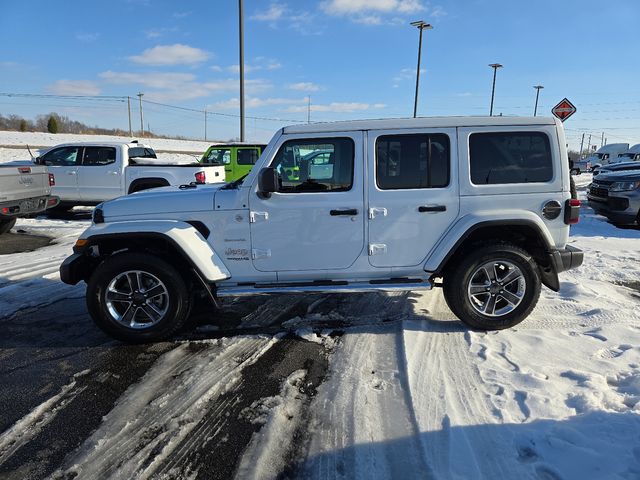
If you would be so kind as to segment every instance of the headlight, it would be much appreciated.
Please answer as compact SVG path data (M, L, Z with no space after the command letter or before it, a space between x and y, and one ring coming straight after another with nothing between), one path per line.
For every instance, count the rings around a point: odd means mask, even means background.
M93 210L92 220L94 224L104 223L104 216L103 211L100 204Z
M624 182L616 182L611 185L610 190L611 191L629 191L634 190L638 188L640 188L640 181L628 181Z

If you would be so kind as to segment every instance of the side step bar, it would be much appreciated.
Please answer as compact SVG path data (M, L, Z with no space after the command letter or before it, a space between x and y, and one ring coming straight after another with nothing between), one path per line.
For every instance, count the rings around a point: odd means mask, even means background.
M299 293L349 293L372 292L394 292L416 290L429 290L433 287L429 281L418 281L420 282L399 283L395 282L383 283L338 283L333 285L327 284L322 285L304 284L299 285L289 284L278 286L276 284L244 286L222 287L218 288L216 293L218 297L237 296L248 296L268 294Z

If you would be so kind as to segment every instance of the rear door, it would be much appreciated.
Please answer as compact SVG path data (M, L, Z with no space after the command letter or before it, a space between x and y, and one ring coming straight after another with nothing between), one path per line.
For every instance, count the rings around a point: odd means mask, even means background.
M99 202L115 198L122 195L124 190L123 185L123 175L120 167L121 163L117 162L117 151L116 147L108 146L88 146L83 149L82 162L78 175L79 190L81 200L92 202Z
M41 161L43 164L47 165L49 172L54 174L55 178L55 187L52 188L52 195L58 196L63 201L80 201L78 185L78 172L81 160L81 155L82 147L76 146L57 147L42 156Z
M236 158L234 164L234 177L237 179L249 173L260 156L260 149L257 147L238 147L236 153Z
M368 136L368 204L367 219L369 234L369 262L376 267L407 267L421 264L458 215L459 205L457 177L457 162L454 162L457 142L455 128L434 130L405 130L369 131Z

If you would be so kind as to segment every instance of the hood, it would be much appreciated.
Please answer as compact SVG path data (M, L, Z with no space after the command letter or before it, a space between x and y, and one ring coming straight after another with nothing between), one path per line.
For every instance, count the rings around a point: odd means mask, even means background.
M214 206L214 198L216 193L223 184L198 185L194 188L181 189L176 186L164 187L138 192L105 202L101 206L105 218L114 217L148 215L203 211L212 211Z
M609 181L613 182L632 181L636 181L640 180L640 170L622 170L624 171L604 172L600 173L593 181Z

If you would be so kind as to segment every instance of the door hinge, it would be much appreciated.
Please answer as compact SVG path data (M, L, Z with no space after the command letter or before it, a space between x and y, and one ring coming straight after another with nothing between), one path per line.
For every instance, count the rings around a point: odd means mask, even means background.
M269 249L252 249L252 258L253 260L265 258L270 258L271 256L271 250Z
M370 207L369 210L369 219L373 219L378 216L381 216L386 217L387 215L387 209L383 207Z
M252 211L251 213L250 211L250 223L256 223L261 217L264 221L268 220L269 216L268 212L256 212Z
M385 244L369 244L369 256L379 255L388 253L387 252L387 245Z

